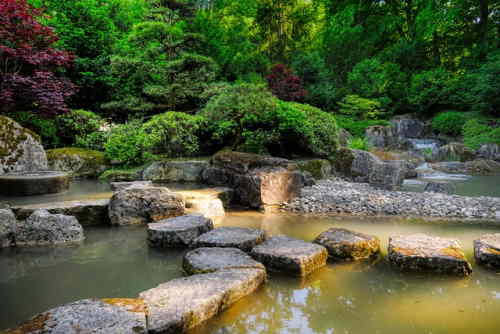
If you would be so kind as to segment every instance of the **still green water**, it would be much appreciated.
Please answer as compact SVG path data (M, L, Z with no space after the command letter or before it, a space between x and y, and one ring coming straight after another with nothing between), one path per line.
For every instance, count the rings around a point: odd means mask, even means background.
M262 333L419 333L448 334L500 333L500 272L483 269L473 263L473 274L466 279L420 274L402 274L390 268L383 259L375 263L333 263L304 279L270 274L267 284L220 315L195 330L191 334ZM121 228L103 228L86 228L87 238L83 244L73 247L8 249L0 250L0 329L13 326L37 313L67 302L90 297L135 297L140 292L182 275L181 266L182 251L158 251L147 247L145 227ZM385 253L388 235L421 232L460 239L469 260L473 261L472 241L483 233L500 231L499 225L410 221L393 218L376 218L332 217L326 218L263 214L252 212L236 212L228 214L218 226L241 226L262 228L271 235L282 234L311 241L316 235L333 226L347 228L379 236Z

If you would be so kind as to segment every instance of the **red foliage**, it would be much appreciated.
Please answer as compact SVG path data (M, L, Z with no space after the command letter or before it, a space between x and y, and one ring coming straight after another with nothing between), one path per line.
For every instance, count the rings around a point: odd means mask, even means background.
M303 88L302 84L302 80L297 76L292 73L292 71L282 64L277 64L272 67L271 72L266 78L268 85L271 90L273 94L282 100L287 101L301 101L307 96L307 91Z
M68 111L64 100L74 93L75 87L70 81L57 75L60 69L70 66L73 61L74 57L67 52L52 48L53 44L58 40L52 29L39 23L36 18L43 16L43 10L35 8L28 4L26 0L1 0L0 5L0 108L1 112L18 111L36 111L48 115Z

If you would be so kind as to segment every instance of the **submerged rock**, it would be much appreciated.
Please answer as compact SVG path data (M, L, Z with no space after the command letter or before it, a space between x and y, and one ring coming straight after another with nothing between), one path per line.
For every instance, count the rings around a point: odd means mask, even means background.
M143 171L142 175L144 180L148 180L156 182L200 182L203 170L209 166L208 161L192 160L187 161L162 161L154 162Z
M184 333L221 312L239 300L255 291L266 280L266 271L259 269L234 269L230 270L220 270L212 273L196 275L177 279L161 284L155 288L143 292L139 295L146 303L148 310L148 325L149 333Z
M265 270L265 267L260 263L256 261L240 249L234 248L206 247L198 248L187 253L183 259L183 268L186 273L190 275L193 274L208 273L220 270L239 269L258 269Z
M478 239L474 241L474 253L477 263L484 265L491 268L500 269L500 233L496 233L494 234L487 234L482 236Z
M40 209L35 212L23 222L18 222L15 238L17 246L39 246L82 241L84 238L83 228L75 217L58 214L51 214L46 210Z
M327 249L320 245L299 240L283 236L277 236L267 240L261 244L253 248L250 255L256 260L264 264L267 269L271 271L280 271L302 276L307 275L316 270L326 265L328 254Z
M380 241L377 237L341 228L330 228L330 229L320 234L313 242L325 247L328 251L330 257L335 259L348 260L357 260L370 258L376 255L380 252Z
M237 227L221 227L202 235L194 240L193 241L191 246L194 248L201 247L221 247L238 248L244 251L250 251L255 246L261 243L265 240L265 233L263 230Z
M148 242L151 247L163 248L178 247L187 247L199 236L213 229L213 221L200 215L186 215L178 217L163 220L157 223L152 223L148 224Z
M465 256L458 241L454 239L435 237L429 236L425 234L420 233L416 234L403 236L393 236L389 238L388 259L392 265L403 271L444 273L445 274L452 274L460 276L466 276L472 273L472 268Z
M48 163L51 170L67 172L71 177L92 178L96 178L108 168L109 168L109 163L102 152L78 148L69 147L67 148L61 148L49 150L47 152Z
M108 208L109 216L112 225L121 225L144 224L184 214L185 204L182 196L171 192L166 188L162 187L132 186L113 194Z
M424 192L430 192L447 194L451 194L454 190L454 188L452 184L448 183L428 182L424 188Z
M17 224L16 218L13 212L9 209L0 209L0 248L5 247L13 246L14 244L16 228L16 222Z

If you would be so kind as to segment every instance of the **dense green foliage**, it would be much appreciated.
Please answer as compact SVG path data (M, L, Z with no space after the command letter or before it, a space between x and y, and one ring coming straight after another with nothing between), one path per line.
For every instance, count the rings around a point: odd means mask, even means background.
M148 140L146 135L142 127L142 120L136 119L121 125L116 126L111 129L106 142L104 146L106 158L112 161L121 163L127 166L140 165L148 158L149 151L147 150Z
M464 125L467 120L467 116L464 113L452 111L447 111L449 112L444 112L437 115L432 119L432 126L433 130L449 135L456 136L460 135L462 133L462 129Z
M487 125L486 122L475 119L471 119L465 123L463 127L464 143L467 146L473 149L477 149L483 144L493 143L500 145L500 127L494 128Z

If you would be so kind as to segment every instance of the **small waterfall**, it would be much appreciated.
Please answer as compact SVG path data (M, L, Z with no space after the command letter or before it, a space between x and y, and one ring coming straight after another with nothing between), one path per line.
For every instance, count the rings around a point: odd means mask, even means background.
M412 149L416 151L420 151L429 150L432 152L436 152L439 148L441 145L440 141L433 139L411 139L411 138L407 140L410 144Z

